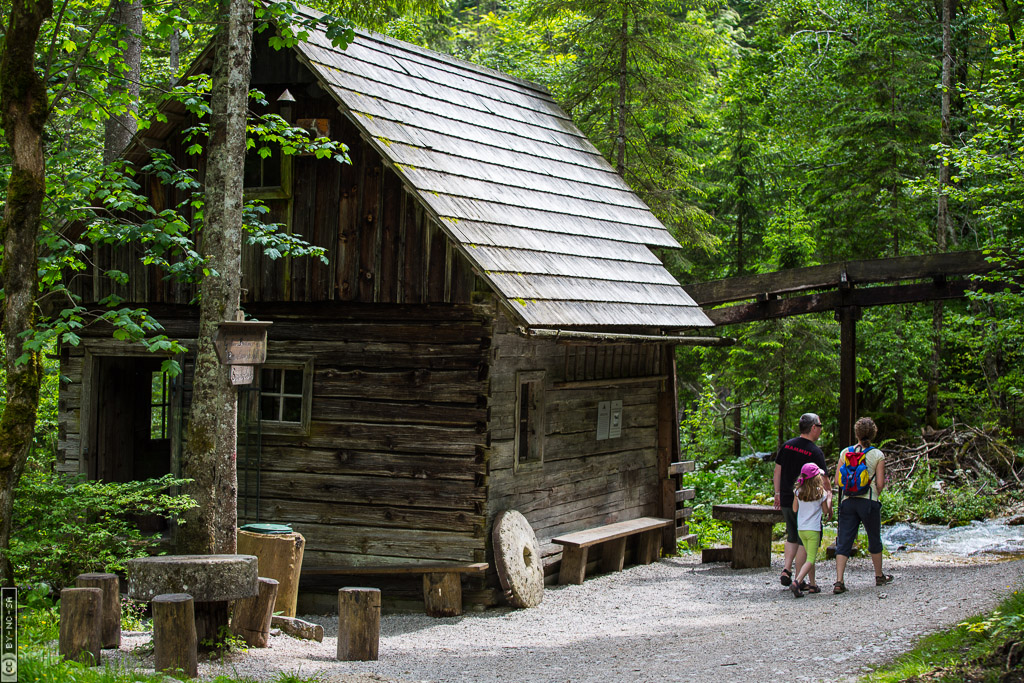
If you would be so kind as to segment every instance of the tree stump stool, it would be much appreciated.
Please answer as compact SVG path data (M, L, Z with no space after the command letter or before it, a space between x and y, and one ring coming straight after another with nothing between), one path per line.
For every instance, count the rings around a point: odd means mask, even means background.
M236 635L242 637L249 646L263 648L268 647L270 628L279 587L279 582L273 579L261 577L258 580L258 596L239 600L235 604L232 617L232 632Z
M149 602L157 595L179 593L187 593L193 597L196 632L200 651L210 651L222 644L224 635L228 634L228 601L254 597L258 592L257 557L249 555L181 555L141 558L126 562L129 597Z
M197 654L197 635L194 616L194 602L191 595L181 593L156 595L151 602L154 631L153 637L155 662L154 667L156 671L172 674L179 672L190 678L196 677L198 673Z
M61 598L59 632L59 654L66 660L78 661L94 667L100 663L101 639L101 611L104 592L98 588L86 588L66 588L61 591Z
M81 588L99 588L103 593L101 609L101 647L105 649L119 648L121 639L121 617L120 582L117 575L110 573L85 573L76 577L75 586Z
M372 661L378 659L381 603L380 590L374 588L347 587L339 589L339 623L337 645L337 659L341 661Z

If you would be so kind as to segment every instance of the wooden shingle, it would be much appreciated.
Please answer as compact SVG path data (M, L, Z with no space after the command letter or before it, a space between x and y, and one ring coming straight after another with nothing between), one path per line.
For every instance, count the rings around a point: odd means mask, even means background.
M525 326L568 328L590 327L675 329L711 326L711 322L664 267L650 248L678 248L678 243L541 86L374 33L357 31L354 42L343 51L333 48L324 34L314 31L296 48L300 57L474 267L475 272L508 302L508 308Z

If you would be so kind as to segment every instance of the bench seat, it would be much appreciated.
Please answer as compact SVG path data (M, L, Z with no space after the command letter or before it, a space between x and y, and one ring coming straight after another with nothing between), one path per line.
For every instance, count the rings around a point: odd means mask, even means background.
M712 506L713 519L732 522L732 568L737 569L771 566L771 534L773 525L783 521L782 511L767 505L724 504Z
M563 546L559 577L559 584L581 584L585 578L586 568L590 548L601 544L600 570L604 572L619 571L623 568L626 542L630 536L639 535L638 564L648 564L658 559L662 529L674 524L674 520L645 517L610 524L564 535L551 539L552 543Z
M461 579L462 574L484 574L489 567L488 563L420 563L414 564L316 567L304 568L302 572L304 576L409 576L423 575L423 595L426 614L433 617L456 616L463 614Z

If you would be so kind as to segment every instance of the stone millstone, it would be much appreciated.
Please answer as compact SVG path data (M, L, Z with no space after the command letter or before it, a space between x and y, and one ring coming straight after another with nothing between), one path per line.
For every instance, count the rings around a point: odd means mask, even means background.
M256 596L258 591L257 557L250 555L179 555L142 558L131 560L126 563L129 596L135 600L149 601L157 595L172 593L185 593L192 596L196 602L215 602L241 599Z
M497 573L502 587L509 602L515 607L534 607L542 602L544 587L544 571L538 542L534 531L524 516L517 511L511 510L499 513L495 519L492 529L492 539Z

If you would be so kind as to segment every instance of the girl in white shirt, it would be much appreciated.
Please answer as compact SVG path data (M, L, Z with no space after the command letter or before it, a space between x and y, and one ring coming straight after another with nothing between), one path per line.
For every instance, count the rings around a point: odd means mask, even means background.
M831 517L831 503L832 495L831 484L819 467L813 463L807 463L803 467L795 483L793 509L797 516L798 534L807 553L807 559L792 582L790 588L796 598L803 597L804 593L821 593L815 581L815 563L822 536L822 515ZM808 582L802 590L801 583L806 576Z

